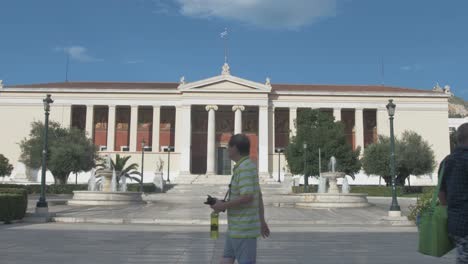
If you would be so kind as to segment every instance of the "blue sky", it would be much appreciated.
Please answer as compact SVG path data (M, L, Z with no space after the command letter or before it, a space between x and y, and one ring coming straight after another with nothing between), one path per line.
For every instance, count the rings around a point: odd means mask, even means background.
M384 83L390 85L430 90L438 81L442 86L449 84L455 94L468 100L468 15L468 0L436 0L277 0L69 0L3 0L0 11L0 77L6 85L64 81L67 53L70 57L69 81L111 81L178 82L182 75L190 82L219 74L224 60L224 44L219 34L227 27L229 32L229 62L232 74L262 83L268 75L273 83L351 84L382 84L381 58L384 62Z

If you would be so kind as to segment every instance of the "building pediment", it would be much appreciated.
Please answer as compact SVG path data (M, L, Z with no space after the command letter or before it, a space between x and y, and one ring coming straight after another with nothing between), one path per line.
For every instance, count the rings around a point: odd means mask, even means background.
M182 92L205 92L214 93L218 92L225 93L267 93L271 92L271 85L268 79L265 84L255 82L244 79L227 74L222 74L222 75L198 81L190 83L185 83L184 79L182 79L181 83L178 87L178 90Z

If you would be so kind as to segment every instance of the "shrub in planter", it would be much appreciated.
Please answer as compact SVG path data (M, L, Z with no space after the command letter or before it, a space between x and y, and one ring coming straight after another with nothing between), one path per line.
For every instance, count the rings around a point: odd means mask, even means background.
M409 208L409 212L408 219L418 224L417 221L420 214L431 209L431 205L433 193L432 191L427 191L418 197L417 201L415 205L410 205Z
M27 191L23 189L3 188L0 191L0 221L5 221L3 222L8 223L12 220L22 219L25 215L27 207Z

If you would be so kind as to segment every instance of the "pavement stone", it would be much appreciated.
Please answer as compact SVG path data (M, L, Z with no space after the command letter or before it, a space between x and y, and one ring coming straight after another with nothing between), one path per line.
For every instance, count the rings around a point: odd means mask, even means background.
M145 200L149 203L129 206L124 205L114 206L74 206L66 205L63 201L71 199L71 195L52 196L48 197L49 203L49 211L56 214L55 221L62 222L87 223L111 223L118 224L125 223L146 224L150 223L159 224L185 224L204 225L208 223L211 209L202 203L206 200L206 193L219 197L223 197L227 186L217 185L206 186L202 185L177 185L165 193L160 193L145 195ZM314 208L296 208L292 205L297 196L285 194L278 194L278 190L282 190L277 185L271 188L274 192L265 191L264 197L266 218L269 223L276 224L305 225L380 225L384 226L399 225L414 225L408 221L391 221L387 218L389 206L391 202L391 197L371 197L367 198L374 205L366 208L336 208L332 209ZM403 215L407 214L409 205L417 200L404 198L399 200ZM37 201L36 197L30 197L28 212L32 212ZM226 223L226 215L221 213L220 220L221 225Z
M25 224L5 225L0 226L0 234L3 241L0 245L0 264L47 264L51 263L86 264L93 263L108 264L131 263L162 263L166 264L179 263L218 263L223 251L225 234L223 229L219 240L210 240L208 230L201 230L198 226L143 225L62 224L55 223L29 225ZM454 251L441 258L435 258L422 255L417 252L417 234L413 228L400 228L390 227L383 230L377 227L361 227L361 229L346 227L317 227L297 226L293 228L286 226L272 226L270 239L259 239L257 264L274 263L282 264L297 263L308 263L329 264L333 263L364 264L424 263L428 264L443 263L455 263Z

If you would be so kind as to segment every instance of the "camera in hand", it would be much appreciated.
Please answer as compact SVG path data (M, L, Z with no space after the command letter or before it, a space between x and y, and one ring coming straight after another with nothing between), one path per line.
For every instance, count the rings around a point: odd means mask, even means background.
M215 204L218 199L209 195L208 194L207 200L203 203L209 205L210 205L210 206Z
M203 203L209 205L210 205L210 206L215 204L219 199L216 198L209 195L208 194L207 200ZM219 201L225 202L225 200L221 200ZM226 210L221 211L223 212Z

